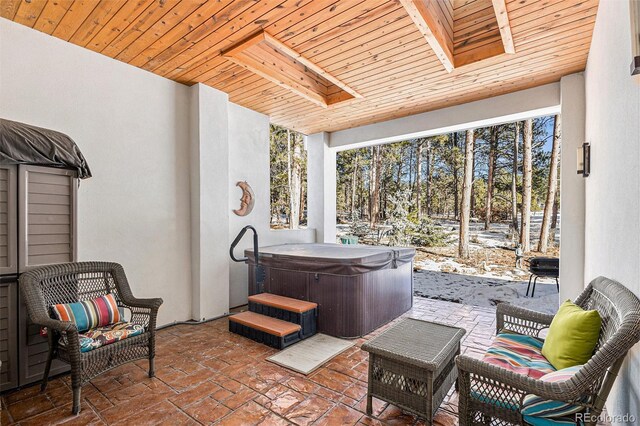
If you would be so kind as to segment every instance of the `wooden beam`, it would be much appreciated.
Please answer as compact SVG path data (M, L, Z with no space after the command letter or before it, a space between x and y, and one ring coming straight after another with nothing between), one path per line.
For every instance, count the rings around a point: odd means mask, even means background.
M319 66L315 64L305 57L265 32L264 37L265 41L272 47L284 54L296 60L314 72L340 88L351 95L356 98L363 98L360 94L343 82L329 73Z
M510 54L515 54L515 48L513 39L508 15L505 0L492 0L493 6L498 24L504 48L505 53Z
M425 38L447 71L450 72L454 69L453 44L453 33L452 29L448 29L441 15L441 10L437 2L443 0L400 0L400 2Z
M363 98L360 94L313 62L265 32L261 31L220 52L223 57L268 80L295 93L313 103L324 108L348 100L356 98Z
M221 55L226 57L227 56L231 57L238 54L251 47L264 41L265 39L265 32L261 31L244 39L230 47L222 51Z
M294 92L317 105L325 108L328 106L324 97L317 93L302 85L285 75L277 72L274 68L268 66L256 60L241 52L233 55L225 55L225 57L239 65L282 87Z

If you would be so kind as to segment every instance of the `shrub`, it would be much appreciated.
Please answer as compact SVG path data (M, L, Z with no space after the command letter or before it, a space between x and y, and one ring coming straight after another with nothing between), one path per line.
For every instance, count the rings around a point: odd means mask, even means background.
M391 226L388 234L389 240L389 245L398 246L407 246L411 244L411 235L416 225L409 220L409 207L411 203L411 190L405 189L389 196L389 200L392 206L387 224Z
M416 227L411 239L411 244L422 247L432 247L445 245L446 240L446 235L442 227L435 224L433 220L425 216Z

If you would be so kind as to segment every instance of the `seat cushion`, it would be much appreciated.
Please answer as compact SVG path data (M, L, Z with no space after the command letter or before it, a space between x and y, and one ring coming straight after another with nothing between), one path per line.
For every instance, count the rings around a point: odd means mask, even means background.
M527 394L524 399L521 411L526 421L534 425L541 425L548 424L539 419L560 420L573 417L577 413L583 411L584 407L567 402L552 400L548 400L533 394ZM583 366L579 365L556 371L542 376L540 380L546 382L562 382L571 379ZM585 397L584 402L588 402L588 397Z
M541 353L543 341L534 337L508 332L502 332L496 336L495 340L485 354L483 360L488 363L510 370L517 373L537 379L556 370Z
M79 334L80 350L82 352L88 352L98 348L124 339L142 334L146 330L142 325L123 322L114 324L95 328ZM66 345L66 339L62 338L60 340L60 345Z
M118 308L115 298L113 294L108 294L88 301L82 301L73 303L52 305L51 309L52 313L55 318L62 321L69 321L75 323L79 332L84 332L95 328L117 323L122 321L121 313Z
M601 328L601 318L597 310L584 310L567 299L560 307L552 321L542 349L542 353L556 369L562 369L586 363L591 357L597 344Z

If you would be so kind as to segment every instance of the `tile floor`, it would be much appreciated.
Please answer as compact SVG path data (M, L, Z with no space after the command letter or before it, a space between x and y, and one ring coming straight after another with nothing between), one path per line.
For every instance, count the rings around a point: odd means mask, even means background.
M82 389L82 410L79 416L70 416L71 394L68 375L52 380L45 394L39 394L39 385L3 395L0 425L91 424L179 425L184 424L257 425L339 425L376 425L381 424L418 425L423 423L414 417L403 413L395 406L374 399L374 417L366 416L367 353L359 349L361 343L380 333L382 328L358 341L356 345L307 377L275 365L265 360L275 350L228 332L228 320L223 319L200 325L179 325L159 330L157 341L156 378L150 380L146 374L147 362L141 361L122 366L98 377ZM415 297L414 307L405 316L447 323L465 328L468 332L463 341L463 352L478 356L489 344L495 328L495 310ZM435 425L457 425L457 395L452 391L436 416Z

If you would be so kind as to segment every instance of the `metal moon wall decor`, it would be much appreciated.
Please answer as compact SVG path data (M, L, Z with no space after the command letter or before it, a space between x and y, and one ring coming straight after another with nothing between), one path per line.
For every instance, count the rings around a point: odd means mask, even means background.
M245 181L239 181L235 184L242 189L241 205L239 209L234 209L233 211L236 215L241 216L246 216L250 214L254 207L254 193L250 185Z

